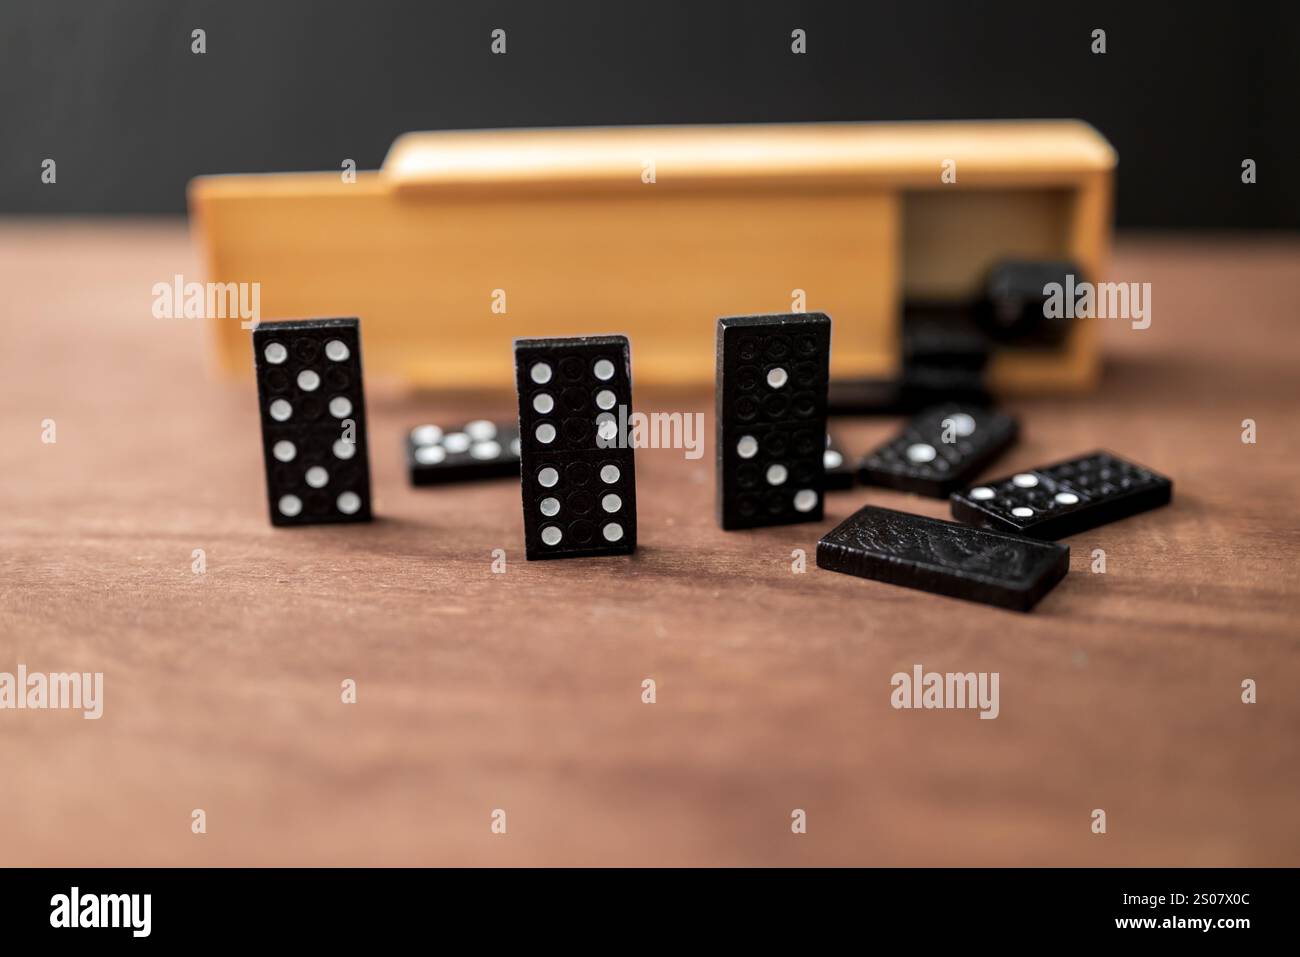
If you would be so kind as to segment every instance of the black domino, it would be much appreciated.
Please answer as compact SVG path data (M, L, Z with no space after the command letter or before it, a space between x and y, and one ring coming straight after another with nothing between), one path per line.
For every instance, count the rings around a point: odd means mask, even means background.
M902 356L904 368L915 367L942 370L967 370L978 372L984 369L990 357L990 339L965 308L945 306L909 306L905 303L901 327Z
M1153 471L1105 451L1095 451L1070 460L1027 471L967 489L951 496L952 516L971 525L1017 533L1043 540L1054 540L1170 503L1172 496L1172 481Z
M716 395L717 455L716 512L722 529L737 529L822 520L825 483L824 460L831 319L822 313L723 317L717 324L717 372Z
M635 550L637 537L635 463L628 423L632 415L630 355L626 336L611 336L514 340L521 454L521 476L526 558L538 559L631 554Z
M479 419L461 425L444 427L433 424L423 424L410 429L406 438L406 457L411 485L424 486L520 476L520 444L517 423L501 423Z
M869 579L1027 612L1068 572L1069 547L878 507L866 506L823 537L817 547L817 565L822 568Z
M998 341L1014 343L1018 346L1058 346L1067 335L1071 324L1061 318L1048 318L1046 306L1047 297L1046 288L1051 284L1059 284L1063 289L1073 276L1077 280L1083 279L1079 266L1071 261L1005 260L994 265L986 277L984 297L973 305L972 312L983 327Z
M350 318L261 323L252 333L270 518L276 526L368 521L372 516L365 412L358 319Z
M824 478L824 487L826 491L840 491L853 488L856 484L856 466L851 462L838 441L829 432L826 437L826 444L823 454Z
M859 477L863 484L883 486L932 497L945 498L953 491L969 484L975 476L1014 443L1018 434L1018 422L1012 417L975 406L949 403L932 407L918 414L894 437L865 456L859 468Z
M904 365L901 376L891 379L845 379L832 380L829 387L828 408L831 415L883 415L912 414L942 402L952 402L987 407L995 400L985 385L983 370L912 363Z

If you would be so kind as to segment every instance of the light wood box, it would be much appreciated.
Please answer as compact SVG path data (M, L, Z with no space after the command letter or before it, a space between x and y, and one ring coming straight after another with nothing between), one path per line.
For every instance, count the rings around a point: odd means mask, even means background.
M1109 250L1114 151L1098 132L1078 120L608 128L410 133L397 138L379 172L358 172L350 183L338 172L201 177L190 183L189 198L195 234L205 253L209 281L261 283L261 319L360 316L367 373L432 388L507 387L512 383L511 339L520 336L626 333L631 336L637 384L703 385L714 379L713 328L718 315L790 311L799 289L807 311L825 311L834 320L831 368L835 377L888 376L898 371L900 305L905 297L965 299L976 295L986 269L1005 256L1074 259L1089 278L1102 276ZM988 368L992 388L1005 393L1080 390L1095 383L1099 360L1095 320L1076 321L1063 349L1000 350ZM234 319L210 319L221 368L251 372L249 333ZM956 183L940 180L946 160L955 161ZM505 292L505 315L492 312L497 289Z

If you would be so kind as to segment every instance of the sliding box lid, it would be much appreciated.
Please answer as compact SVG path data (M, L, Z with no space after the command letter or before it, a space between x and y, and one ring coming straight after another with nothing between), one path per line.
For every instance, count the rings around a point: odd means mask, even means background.
M1064 180L1078 175L1114 169L1117 158L1111 145L1092 126L1077 120L1042 121L622 127L422 132L404 134L394 141L380 175L398 191L480 187L580 187L640 188L649 163L653 163L656 184L674 186L747 186L768 182L815 186L914 180L919 185L939 185L943 162L955 160L958 178L1042 175L1045 180Z

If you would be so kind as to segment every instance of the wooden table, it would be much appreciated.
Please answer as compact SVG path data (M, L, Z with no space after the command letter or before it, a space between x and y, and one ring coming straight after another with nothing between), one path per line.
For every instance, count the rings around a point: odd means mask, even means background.
M407 485L399 446L409 424L512 414L511 396L412 397L380 381L367 382L377 522L367 526L274 529L267 523L253 387L211 376L201 322L152 318L151 285L179 273L201 279L182 223L8 222L0 226L3 521L0 525L0 670L103 671L105 708L98 722L67 711L0 711L0 864L469 864L1300 865L1300 612L1297 527L1300 244L1292 240L1123 239L1111 278L1153 283L1154 323L1145 332L1108 322L1105 385L1095 396L1014 401L1025 436L996 474L1104 445L1174 477L1174 505L1072 538L1071 574L1027 616L821 571L811 564L817 537L866 501L943 516L944 503L862 488L833 496L822 524L724 535L712 520L712 447L696 462L671 449L638 452L641 550L631 559L525 563L518 489L512 482L418 490ZM890 708L890 676L920 663L928 670L999 672L1001 716ZM896 420L860 418L838 428L854 454L893 431ZM709 410L711 395L637 394L642 410ZM1106 809L1108 833L1091 833L1092 809ZM1258 682L1258 704L1241 703L1243 679ZM1258 422L1258 444L1241 443L1244 418ZM791 833L792 810L807 811L807 834ZM341 682L357 681L358 703L341 703ZM643 678L657 682L657 703L641 703ZM1094 548L1106 550L1106 574L1090 573ZM808 572L792 573L792 550L808 552ZM493 549L506 550L507 573L491 572ZM192 810L206 811L206 834L191 833ZM491 833L496 808L507 811L507 834ZM40 441L44 419L55 419L57 443ZM206 552L206 574L193 573L194 549Z

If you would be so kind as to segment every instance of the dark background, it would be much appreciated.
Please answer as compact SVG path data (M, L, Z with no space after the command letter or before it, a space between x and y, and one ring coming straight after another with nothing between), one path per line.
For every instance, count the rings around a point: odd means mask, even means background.
M336 169L349 156L363 169L377 167L396 134L415 129L607 124L1045 117L1079 117L1096 125L1119 149L1118 223L1146 227L1300 227L1300 192L1292 166L1300 154L1297 117L1300 2L1113 4L922 2L891 4L778 2L488 2L111 0L2 0L0 15L0 213L171 213L184 211L184 184L201 173ZM1258 163L1258 184L1241 184L1241 161L1248 156ZM508 54L490 54L490 30L507 30ZM790 53L790 31L807 30L808 54ZM57 185L40 183L41 160L57 160ZM207 30L207 54L189 52L194 27ZM1108 53L1091 54L1091 30L1106 29Z

